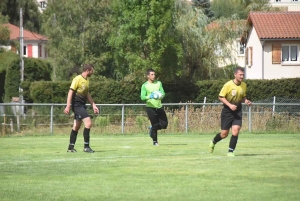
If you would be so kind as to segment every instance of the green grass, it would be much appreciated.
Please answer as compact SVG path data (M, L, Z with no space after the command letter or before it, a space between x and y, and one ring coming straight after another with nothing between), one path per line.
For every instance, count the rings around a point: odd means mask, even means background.
M104 136L91 134L91 146L96 152L92 154L82 152L82 134L78 137L76 147L78 153L67 153L68 136L14 137L0 138L0 200L118 200L198 200L212 200L249 201L258 200L267 201L300 200L300 134L241 134L239 140L236 151L236 158L226 157L229 139L225 139L216 145L215 151L212 155L208 151L208 144L214 135L159 135L160 147L152 146L151 140L148 135L126 135Z

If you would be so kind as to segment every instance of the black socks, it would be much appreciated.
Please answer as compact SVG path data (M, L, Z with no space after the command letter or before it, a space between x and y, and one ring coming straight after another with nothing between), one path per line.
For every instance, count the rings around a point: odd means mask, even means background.
M235 150L238 138L238 136L234 136L232 135L230 140L229 147L228 151L231 152L233 152Z
M214 139L213 140L214 145L215 144L223 139L221 137L219 132L218 135L217 133Z
M86 128L85 127L83 132L84 140L84 148L85 148L89 147L90 137L90 129Z
M69 148L68 147L69 150L74 149L74 146L76 142L78 131L74 131L73 128L70 135L70 139Z

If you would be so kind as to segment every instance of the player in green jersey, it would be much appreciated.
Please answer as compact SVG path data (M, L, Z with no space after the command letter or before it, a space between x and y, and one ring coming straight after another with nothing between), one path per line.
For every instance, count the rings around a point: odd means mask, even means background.
M74 114L74 122L72 130L70 136L70 141L69 146L67 152L77 152L74 148L77 137L78 131L80 128L83 121L85 127L83 131L84 141L84 152L93 153L94 151L90 148L89 144L90 140L90 131L92 124L91 118L87 112L86 107L86 103L87 101L92 105L94 113L99 113L99 110L93 100L89 92L89 81L88 77L92 75L94 71L93 65L89 64L85 64L83 67L83 72L79 75L74 78L71 84L67 99L67 105L64 111L65 114L69 114L71 107Z
M247 87L244 81L243 83L244 73L244 69L241 67L237 67L234 71L234 79L229 81L225 83L219 94L219 99L223 104L224 106L221 113L221 132L217 134L210 144L209 147L209 151L212 153L214 150L215 144L228 136L230 128L231 128L232 135L230 140L228 152L227 156L234 156L234 152L238 139L239 132L241 128L242 124L242 103L244 103L251 107L251 101L246 98L246 92Z
M168 120L165 112L162 106L161 100L165 95L165 93L161 82L156 80L155 79L155 71L152 69L148 69L147 72L147 77L148 81L143 84L141 88L141 100L146 101L146 111L149 119L151 123L150 132L150 136L153 140L153 145L158 146L159 146L157 138L157 131L161 129L166 129L168 125ZM154 94L157 90L158 91L163 95L161 97L157 98L155 98Z

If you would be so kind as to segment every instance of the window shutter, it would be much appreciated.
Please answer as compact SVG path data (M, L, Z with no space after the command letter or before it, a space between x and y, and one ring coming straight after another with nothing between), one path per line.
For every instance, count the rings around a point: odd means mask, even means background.
M272 47L272 63L275 64L280 64L281 62L281 44L273 44Z
M252 66L253 64L253 47L249 47L249 66Z
M245 56L245 60L247 66L248 64L248 46L246 49Z

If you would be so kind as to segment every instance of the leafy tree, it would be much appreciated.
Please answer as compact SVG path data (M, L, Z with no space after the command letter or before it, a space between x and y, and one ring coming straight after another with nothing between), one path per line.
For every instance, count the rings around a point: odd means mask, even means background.
M22 8L23 16L23 27L29 30L39 33L41 24L40 23L41 14L39 13L37 5L35 1L31 0L1 0L0 5L0 11L2 15L10 17L9 18L9 23L19 26L20 22L20 8Z
M194 6L202 10L205 15L211 20L215 19L214 18L214 13L212 9L211 8L211 4L210 0L192 0L193 4L193 6Z
M242 19L246 19L247 17L246 5L244 0L216 0L212 1L212 9L215 15L216 20L217 19L222 18L232 18L232 16L235 16L235 18Z
M220 18L232 18L232 16L235 16L235 18L242 19L246 19L250 11L263 11L278 10L278 8L272 8L270 4L269 0L215 0L213 1L212 2L212 10L213 10L215 14L215 18L219 19Z
M0 15L0 44L2 45L6 45L9 41L10 37L10 33L8 28L4 26L3 25L3 24L8 22L8 21L7 17L5 17L2 15Z
M181 65L183 57L182 47L181 47L175 27L175 22L173 16L175 5L174 0L156 1L158 0L149 0L139 1L141 0L123 1L115 0L113 5L114 13L114 25L115 29L112 33L110 39L110 44L113 48L114 55L114 59L118 68L118 72L124 77L129 74L133 75L133 79L138 79L143 78L144 73L147 68L154 68L160 76L161 79L172 79L172 76L177 74L178 69Z
M55 0L49 0L46 9L43 14L43 29L50 40L48 44L50 59L53 64L54 70L54 79L65 79L69 80L73 74L81 72L81 65L86 62L93 63L96 68L97 74L102 74L100 72L113 73L112 66L111 54L109 46L107 44L107 39L110 33L110 16L111 12L109 6L111 1L107 0L97 0L83 1L71 0L67 1Z

